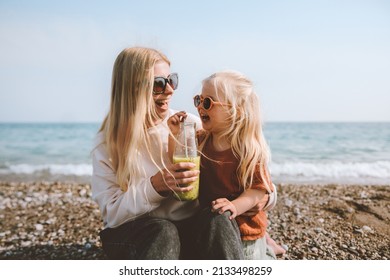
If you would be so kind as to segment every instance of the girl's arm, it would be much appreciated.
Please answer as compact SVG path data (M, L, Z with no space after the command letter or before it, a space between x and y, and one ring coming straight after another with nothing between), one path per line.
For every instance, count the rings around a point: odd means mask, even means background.
M233 212L229 219L234 219L235 217L240 215L246 212L251 209L264 199L267 194L264 189L248 189L242 193L239 197L232 201L225 198L218 198L212 202L212 211L221 214L229 210L229 211Z

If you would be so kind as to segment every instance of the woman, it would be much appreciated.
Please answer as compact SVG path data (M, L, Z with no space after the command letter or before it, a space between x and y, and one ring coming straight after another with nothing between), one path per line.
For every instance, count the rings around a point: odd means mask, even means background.
M178 84L178 75L170 72L170 63L166 56L156 50L147 48L127 48L118 55L113 68L110 109L96 138L95 147L92 153L93 161L92 191L94 200L98 203L103 218L104 228L100 234L104 251L110 259L175 259L182 258L239 259L243 257L238 228L227 216L210 213L195 217L198 205L197 201L181 202L174 199L171 192L188 192L192 187L181 188L177 185L196 181L200 171L191 171L195 164L189 162L185 163L170 164L167 155L167 142L169 130L166 120L176 112L169 109L170 100ZM188 119L199 123L199 119L189 114Z

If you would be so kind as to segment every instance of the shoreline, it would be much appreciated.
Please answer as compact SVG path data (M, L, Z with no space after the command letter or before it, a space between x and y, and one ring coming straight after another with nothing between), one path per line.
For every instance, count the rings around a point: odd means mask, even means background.
M390 259L390 185L353 185L331 184L322 185L300 184L278 184L278 202L275 208L269 212L270 224L267 231L277 243L287 245L288 249L287 253L278 259L291 260L303 259L330 260L373 260ZM36 259L40 260L59 259L105 259L98 234L102 227L100 212L96 203L92 201L90 184L69 181L63 182L22 182L0 181L0 200L2 200L0 219L1 230L0 235L0 259Z
M273 183L280 185L312 186L341 185L373 185L377 186L384 185L389 185L389 177L382 177L384 178L374 177L332 177L298 176L285 175L281 176L273 175L271 170L271 175ZM66 182L84 184L91 184L92 175L88 174L60 174L53 173L48 169L42 170L31 173L17 173L7 172L0 168L0 182L19 183L27 183L44 182L49 183L62 182Z

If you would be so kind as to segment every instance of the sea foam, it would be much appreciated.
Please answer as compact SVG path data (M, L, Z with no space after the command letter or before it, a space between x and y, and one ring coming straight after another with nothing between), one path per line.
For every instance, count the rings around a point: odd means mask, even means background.
M0 174L31 174L40 173L44 172L49 174L62 175L86 176L92 176L92 165L88 164L45 164L41 165L21 164L15 164L17 165L12 165L4 167L0 169Z
M270 170L273 179L277 182L297 182L301 183L310 182L335 183L349 183L382 184L390 184L390 161L364 162L330 162L326 163L322 162L292 162L275 163L271 163ZM44 174L51 175L92 176L92 164L44 164L40 165L24 164L16 164L14 165L7 165L0 167L0 175L12 174L19 175L31 175Z
M335 162L323 163L295 162L273 163L271 164L270 168L272 176L280 181L286 181L309 182L316 181L338 183L336 182L371 183L377 183L390 184L390 161L379 161L375 162Z

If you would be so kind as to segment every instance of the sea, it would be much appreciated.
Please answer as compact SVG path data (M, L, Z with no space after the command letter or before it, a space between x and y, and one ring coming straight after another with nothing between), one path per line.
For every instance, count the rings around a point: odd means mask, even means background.
M271 153L270 170L272 178L275 183L315 184L357 184L390 185L390 123L340 123L288 122L269 122L264 125L264 135L270 147ZM93 145L93 140L99 128L100 123L0 123L0 181L73 181L89 183L92 175L91 152Z

